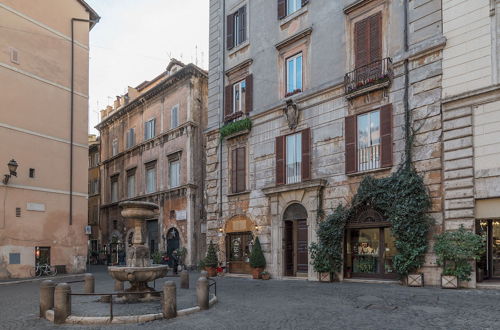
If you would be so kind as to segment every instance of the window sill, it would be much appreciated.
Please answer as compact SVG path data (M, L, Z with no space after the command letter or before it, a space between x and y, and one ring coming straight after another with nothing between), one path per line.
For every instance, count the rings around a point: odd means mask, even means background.
M345 174L349 177L363 176L361 175L363 175L375 173L382 172L392 169L392 166L388 167L384 167L370 170L362 171L351 173Z
M231 56L238 52L244 48L246 48L250 43L248 39L247 40L237 46L228 51L228 56Z
M231 115L227 115L224 119L225 124L226 123L230 123L229 122L237 119L243 116L243 112L241 111L237 111L239 112L232 113Z
M300 9L289 15L280 20L280 27L282 27L291 21L306 13L308 10L308 4L306 5Z
M249 194L250 192L249 190L245 190L245 191L234 193L227 194L227 197L233 197L243 195Z

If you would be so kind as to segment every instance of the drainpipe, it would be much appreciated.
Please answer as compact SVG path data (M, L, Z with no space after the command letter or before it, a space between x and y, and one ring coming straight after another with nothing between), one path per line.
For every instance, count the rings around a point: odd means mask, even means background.
M405 166L410 166L412 158L411 151L411 147L412 141L410 141L411 136L410 129L411 121L410 123L409 90L409 61L408 57L409 45L409 37L408 33L409 29L408 25L409 21L408 18L408 0L404 0L404 47L405 55L404 66L405 82L404 99L405 121Z
M221 124L224 120L225 98L225 90L224 86L225 76L224 78L225 70L225 49L226 45L225 36L226 30L225 21L226 23L225 16L225 7L226 1L224 0L222 2L222 16L221 20L222 24L222 34L223 32L222 41L222 71L221 73L222 77L221 82L222 106L223 107L219 108L220 114L220 119L218 124L219 132L220 134ZM219 149L219 211L218 209L219 216L219 220L221 220L223 214L222 207L222 195L223 191L222 186L222 147L223 141L221 138Z
M70 110L70 160L69 164L70 170L70 174L69 203L69 225L72 225L73 221L73 163L73 155L74 133L74 22L80 22L97 23L100 19L94 20L75 18L71 18L71 60L70 64L71 68L71 81Z

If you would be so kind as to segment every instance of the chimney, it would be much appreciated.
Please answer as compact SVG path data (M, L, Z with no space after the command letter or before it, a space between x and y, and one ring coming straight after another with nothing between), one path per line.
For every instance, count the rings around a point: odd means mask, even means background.
M114 108L115 110L119 108L121 104L120 103L120 97L118 96L116 96L116 100L114 102Z

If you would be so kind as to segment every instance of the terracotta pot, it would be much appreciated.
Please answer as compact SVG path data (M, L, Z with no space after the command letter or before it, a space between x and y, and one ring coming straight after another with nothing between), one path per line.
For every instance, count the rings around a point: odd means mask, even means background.
M208 273L208 277L215 277L217 275L217 271L215 267L205 267L205 269L207 272Z
M458 280L456 276L449 276L441 275L441 287L445 289L457 289L458 287Z
M269 280L270 278L270 274L261 274L262 279L265 280Z
M252 271L252 275L253 279L260 279L261 277L261 273L263 270L263 268L253 268Z

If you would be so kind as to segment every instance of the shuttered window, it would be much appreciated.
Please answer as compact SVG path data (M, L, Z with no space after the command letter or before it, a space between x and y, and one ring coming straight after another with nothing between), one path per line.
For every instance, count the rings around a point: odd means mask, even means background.
M226 38L227 48L229 50L241 44L247 40L247 21L246 6L243 6L236 11L232 14L227 16L226 34Z
M154 137L155 135L155 119L151 119L145 123L144 135L144 139L147 140L148 140Z
M127 176L127 196L128 198L132 198L136 196L136 188L135 171L131 171L133 172L129 172Z
M171 129L173 129L179 126L179 117L178 119L179 113L179 106L177 105L171 109Z
M381 31L382 25L382 13L375 14L356 23L354 28L355 50L355 62L356 68L359 68L382 59L382 35Z
M287 16L292 14L300 9L306 5L309 1L310 0L277 0L278 6L277 5L278 11L278 19L281 19Z
M232 160L231 165L231 180L232 193L237 193L246 191L246 147L241 147L232 150L231 156Z
M291 95L302 91L303 66L302 61L303 63L303 59L302 52L296 55L291 57L286 60L286 73L287 71L286 80L286 96Z
M349 116L345 118L346 168L346 174L365 171L380 168L391 167L393 163L392 152L393 148L392 133L392 105L387 105L378 110L356 116Z
M253 105L253 75L250 74L243 80L231 85L226 86L225 93L225 121L234 119L243 113L248 113L252 111Z
M180 159L176 159L178 160L171 160L169 163L169 180L170 188L174 188L179 186L180 184Z
M127 149L133 147L135 144L135 130L134 128L130 128L127 133L126 136L126 141Z
M310 156L311 140L310 133L310 129L306 129L301 132L285 136L276 137L276 185L289 184L309 180L311 179L311 174L310 165L311 161Z
M154 163L146 165L146 173L145 177L146 185L146 193L151 193L156 192L157 188L156 187L156 163Z

